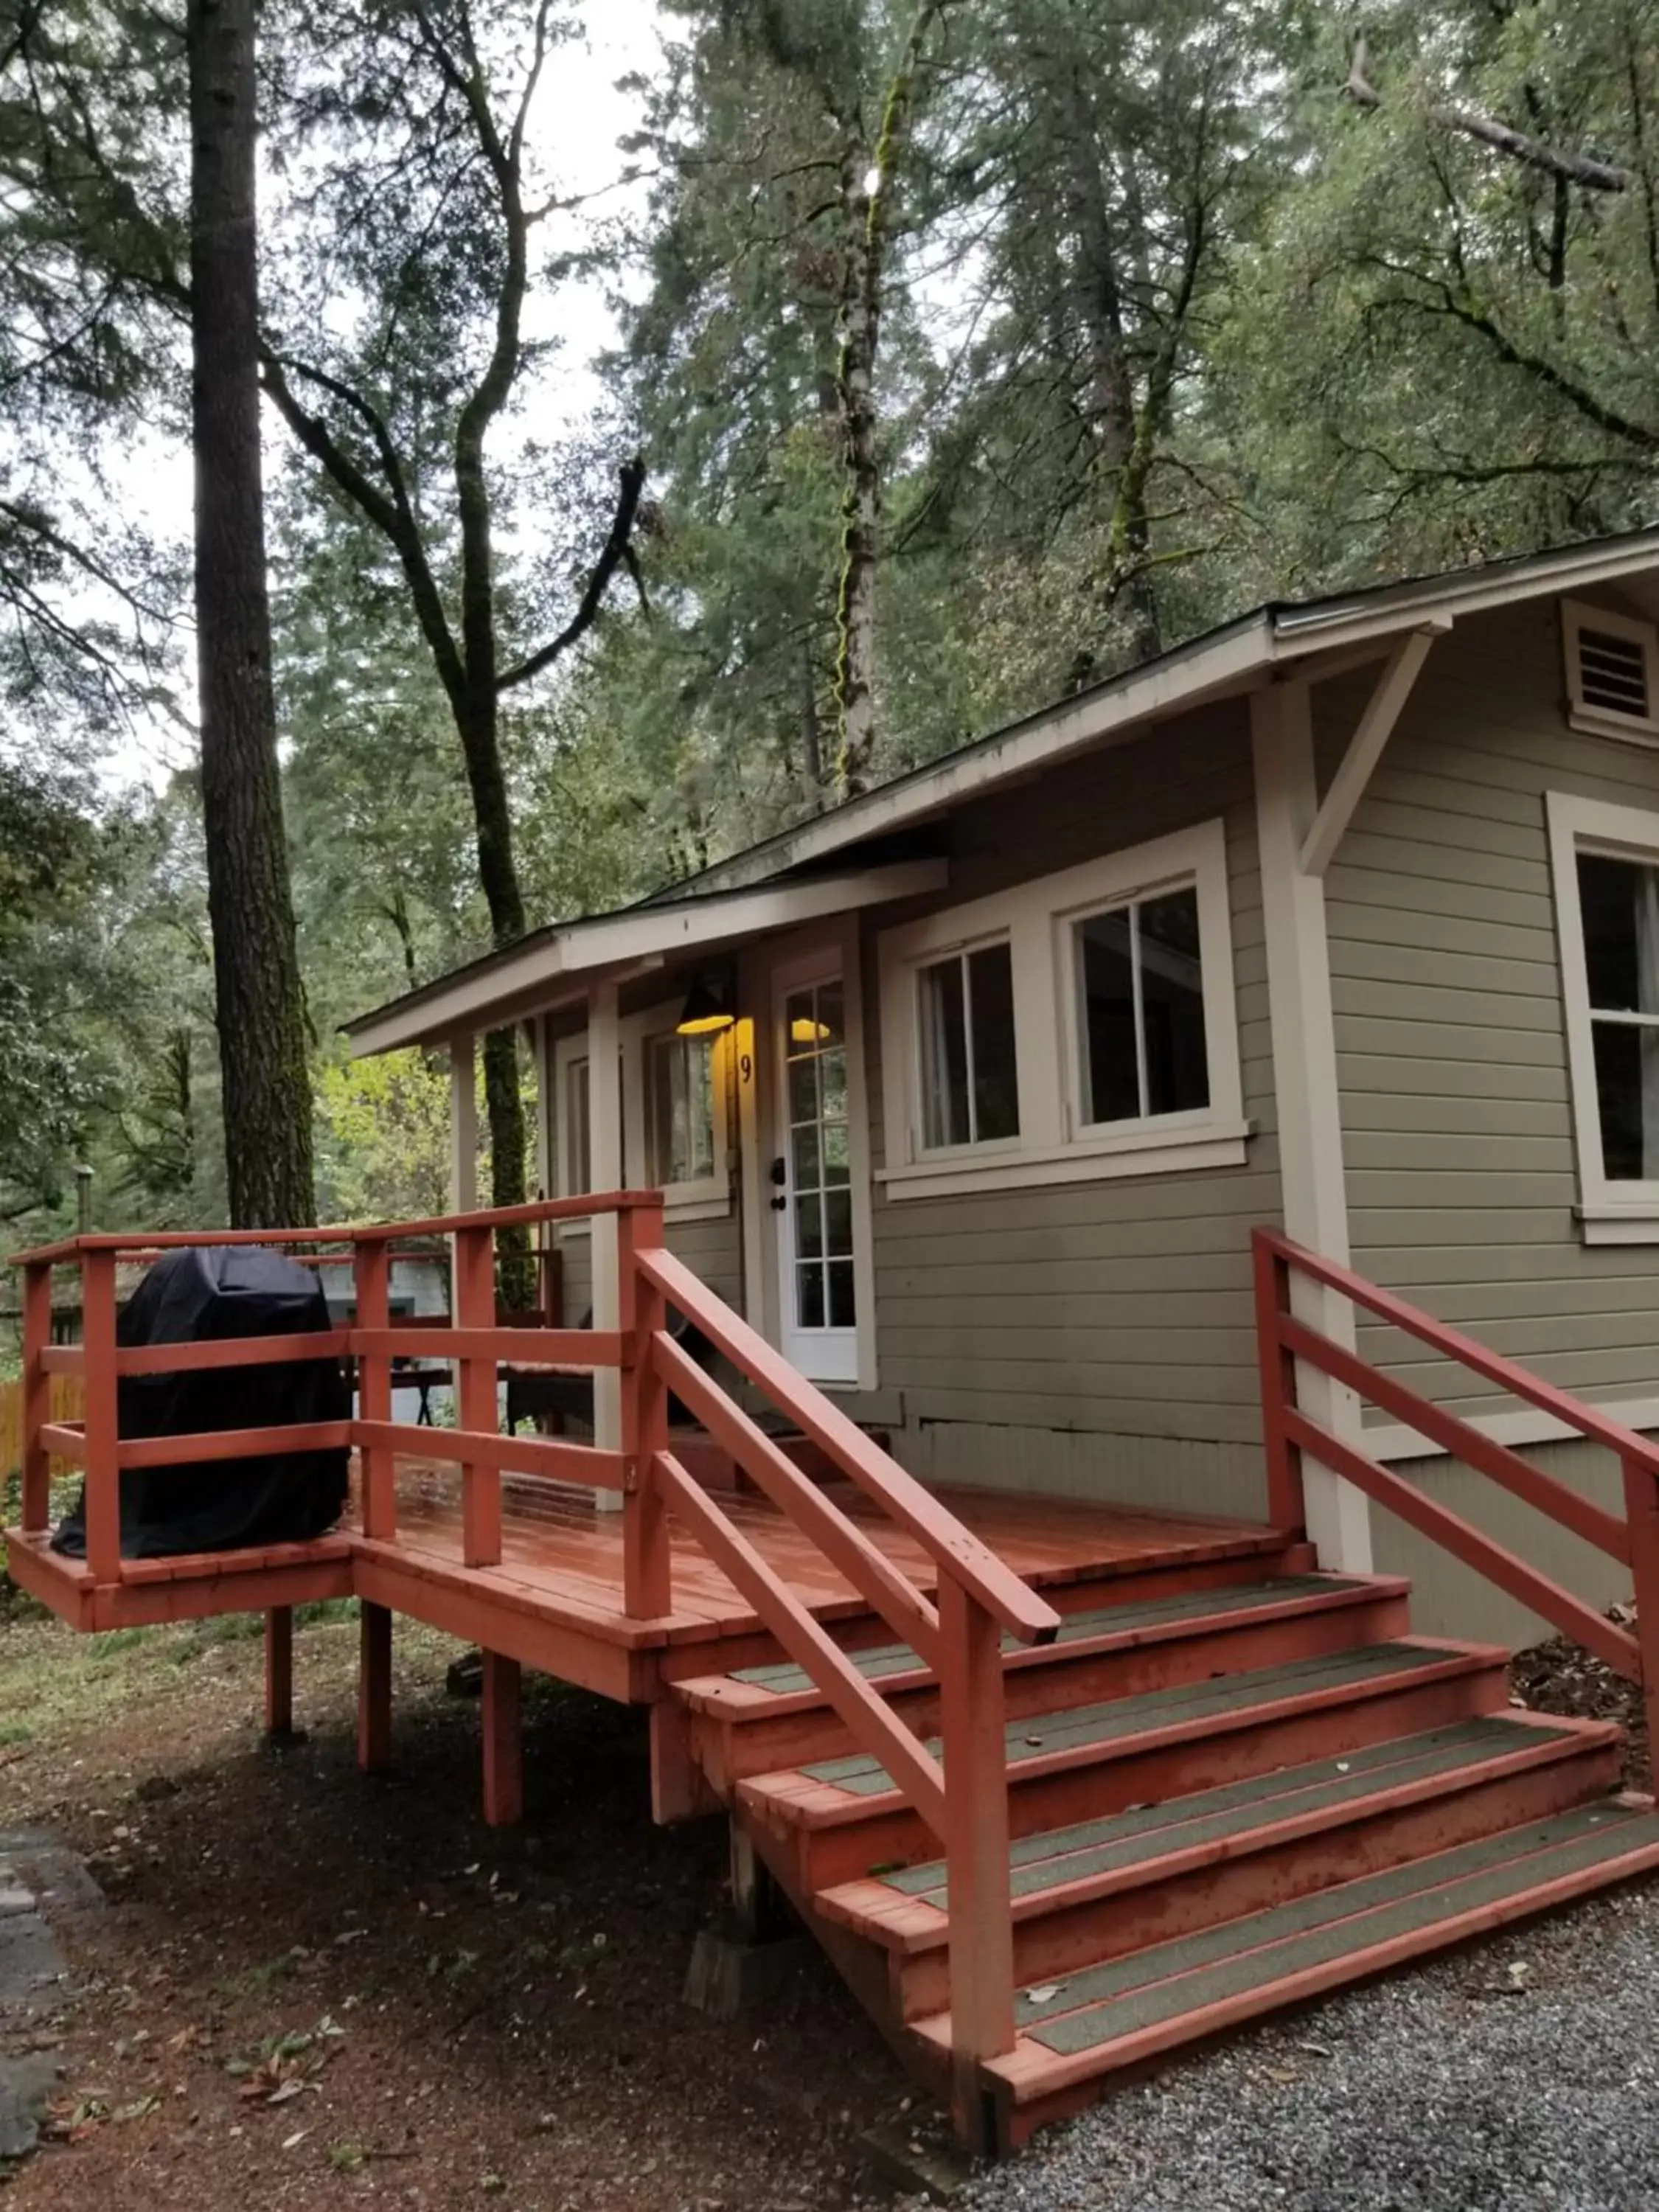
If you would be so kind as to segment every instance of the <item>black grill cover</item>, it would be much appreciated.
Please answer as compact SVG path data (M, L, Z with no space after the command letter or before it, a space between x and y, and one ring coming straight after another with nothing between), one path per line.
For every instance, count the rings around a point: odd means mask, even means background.
M126 1557L158 1557L311 1539L335 1525L347 1497L349 1453L342 1449L130 1470L121 1477L122 1553ZM328 1331L331 1324L318 1275L273 1250L255 1245L171 1250L155 1262L118 1317L117 1343L136 1346ZM351 1396L338 1360L311 1360L120 1379L118 1385L119 1436L125 1440L348 1419ZM85 1556L84 1499L62 1522L52 1541L61 1553Z

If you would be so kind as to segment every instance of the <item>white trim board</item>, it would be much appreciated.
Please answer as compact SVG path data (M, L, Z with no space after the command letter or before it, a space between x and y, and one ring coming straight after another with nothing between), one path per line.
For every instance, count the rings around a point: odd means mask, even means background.
M580 921L537 933L518 948L450 975L424 990L368 1013L346 1028L354 1059L450 1036L459 1028L480 1029L584 997L609 970L611 981L700 949L722 945L947 887L949 862L929 859L803 880L684 897Z
M1485 1437L1513 1448L1547 1442L1592 1442L1570 1424L1535 1408L1523 1407L1498 1413L1470 1417L1467 1425ZM1406 1424L1390 1423L1364 1429L1359 1447L1374 1459L1386 1462L1431 1459L1455 1462L1456 1457ZM1640 1431L1659 1428L1659 1397L1650 1396L1625 1401L1584 1401L1586 1407Z

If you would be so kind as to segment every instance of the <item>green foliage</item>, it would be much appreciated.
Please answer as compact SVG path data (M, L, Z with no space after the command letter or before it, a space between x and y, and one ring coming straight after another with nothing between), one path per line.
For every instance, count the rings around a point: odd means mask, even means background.
M361 1062L336 1062L324 1066L315 1081L321 1126L319 1165L323 1218L336 1221L429 1218L448 1210L449 1169L449 1073L419 1053L409 1050Z

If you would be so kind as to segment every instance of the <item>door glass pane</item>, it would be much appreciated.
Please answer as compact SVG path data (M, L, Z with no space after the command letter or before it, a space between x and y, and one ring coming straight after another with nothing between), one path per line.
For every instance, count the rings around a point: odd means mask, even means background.
M827 1191L823 1199L825 1253L831 1256L850 1256L853 1249L851 1192L848 1188Z
M787 1082L789 1115L792 1124L812 1123L817 1117L817 1063L815 1058L809 1056L793 1060L787 1067Z
M815 1124L794 1128L792 1133L792 1167L795 1188L816 1188L822 1179L820 1173L820 1131Z
M844 1003L839 982L817 985L787 995L784 1009L790 1198L787 1260L793 1281L795 1328L806 1331L853 1327L852 1239Z
M1085 1122L1095 1123L1140 1117L1129 909L1126 908L1085 918L1073 926L1079 996L1080 1060L1083 1079L1082 1115Z
M1019 1129L1011 946L1005 943L978 948L968 958L973 1072L973 1141L981 1142L1018 1136Z
M1209 1095L1196 889L1191 887L1142 903L1139 909L1139 945L1148 1112L1154 1115L1200 1109L1208 1105Z
M801 1258L820 1256L823 1250L822 1202L817 1191L796 1196L794 1213L797 1255Z

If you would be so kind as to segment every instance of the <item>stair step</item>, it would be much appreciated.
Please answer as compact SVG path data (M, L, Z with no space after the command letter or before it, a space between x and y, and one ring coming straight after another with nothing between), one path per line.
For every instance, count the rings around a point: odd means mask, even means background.
M1546 1722L1495 1714L1243 1779L1172 1800L1022 1837L1011 1846L1011 1891L1016 1920L1167 1880L1244 1853L1379 1815L1617 1744L1620 1731L1610 1723ZM949 1939L949 1899L945 1862L933 1860L828 1888L814 1900L817 1908L866 1936L908 1951L939 1946Z
M1290 2004L1659 1865L1659 1821L1649 1800L1610 1797L1113 1960L1073 1974L1056 1989L1021 1994L1016 2049L987 2067L1019 2104L1029 2104L1264 2012ZM949 2048L949 2015L943 2014L917 2024L917 2033L936 2047Z
M1018 1721L1006 1731L1009 1769L1082 1759L1177 1729L1208 1733L1217 1726L1246 1723L1262 1707L1316 1696L1340 1697L1376 1683L1503 1656L1418 1639L1401 1639L1111 1700ZM809 1765L799 1771L811 1782L826 1784L850 1797L876 1797L893 1791L886 1770L870 1754L854 1754ZM933 1738L928 1747L938 1756L943 1747Z
M1211 1624L1221 1629L1247 1620L1299 1617L1310 1612L1407 1594L1404 1579L1346 1577L1314 1574L1186 1592L1153 1600L1100 1605L1066 1616L1054 1643L1038 1647L1024 1646L1011 1636L1002 1639L1005 1659L1018 1666L1053 1664L1057 1656L1164 1641ZM682 1683L681 1692L706 1697L719 1685L734 1685L762 1695L744 1700L725 1699L721 1711L775 1716L787 1700L800 1700L802 1707L824 1702L809 1674L797 1665L782 1663L736 1669L728 1675ZM932 1673L912 1647L895 1642L849 1654L864 1677L890 1691L933 1680Z

